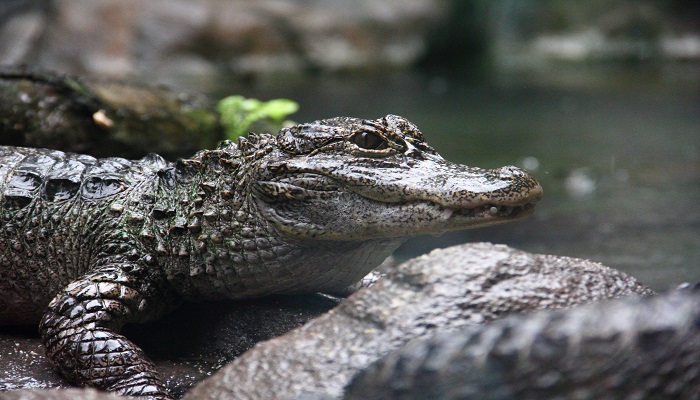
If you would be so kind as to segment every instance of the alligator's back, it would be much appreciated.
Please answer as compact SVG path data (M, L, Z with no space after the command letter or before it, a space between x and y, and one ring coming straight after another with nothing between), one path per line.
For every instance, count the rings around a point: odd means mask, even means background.
M110 225L110 208L114 208L117 201L148 190L149 177L166 164L161 158L152 156L135 162L117 158L97 159L87 156L42 149L0 147L0 324L37 322L49 302L61 288L86 271Z

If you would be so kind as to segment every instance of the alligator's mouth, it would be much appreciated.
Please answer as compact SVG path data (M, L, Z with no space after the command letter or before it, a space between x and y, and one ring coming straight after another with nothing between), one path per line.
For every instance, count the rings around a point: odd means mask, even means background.
M455 199L445 195L445 202L436 200L440 197L432 193L426 194L420 192L416 195L407 195L408 198L390 199L381 197L382 193L369 190L363 187L350 188L353 193L370 201L376 202L390 208L396 209L413 210L414 215L423 215L422 223L432 220L428 225L441 227L446 231L456 230L484 226L521 219L533 213L535 205L542 197L542 189L538 184L515 193L489 193L473 194L471 199Z
M541 186L528 174L511 169L504 172L505 178L497 179L486 176L479 170L469 171L477 177L468 176L459 182L460 174L453 174L441 179L411 179L402 174L397 179L390 176L379 184L376 176L366 173L352 181L309 171L278 177L273 181L257 181L258 192L264 194L261 199L270 203L260 208L282 231L300 236L344 240L414 236L424 234L440 234L453 231L486 226L517 220L530 215L542 194Z
M446 220L458 216L485 220L504 219L510 220L522 218L531 214L534 210L534 202L530 202L523 205L511 206L491 204L482 205L472 208L461 208L457 209L444 207L436 204L442 211L441 217Z

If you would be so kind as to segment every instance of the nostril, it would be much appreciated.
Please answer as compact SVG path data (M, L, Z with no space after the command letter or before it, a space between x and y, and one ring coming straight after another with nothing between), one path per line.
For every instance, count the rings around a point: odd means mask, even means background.
M495 170L498 174L500 179L509 179L527 176L529 176L529 173L517 167L513 166L505 166Z

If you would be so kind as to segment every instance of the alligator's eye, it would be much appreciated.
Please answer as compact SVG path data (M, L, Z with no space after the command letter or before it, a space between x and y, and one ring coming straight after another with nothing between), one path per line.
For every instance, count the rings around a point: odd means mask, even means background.
M372 150L378 150L383 149L387 147L385 140L380 136L372 132L363 131L355 134L352 138L353 143L360 147L360 148Z

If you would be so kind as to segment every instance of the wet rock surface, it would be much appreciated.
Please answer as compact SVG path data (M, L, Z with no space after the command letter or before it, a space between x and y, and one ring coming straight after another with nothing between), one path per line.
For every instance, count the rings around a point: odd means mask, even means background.
M258 345L188 392L184 399L264 398L268 399L341 398L343 389L353 376L384 355L414 339L428 336L437 330L452 329L490 321L509 314L545 309L559 308L632 294L652 294L650 290L631 277L593 262L563 257L530 254L499 245L478 242L436 251L401 264L374 286L356 293L330 312L285 335Z
M484 325L438 334L428 340L418 340L389 355L358 375L351 384L344 398L348 400L435 399L589 399L700 399L700 291L683 290L652 297L630 298L588 305L569 310L557 310L510 317Z
M337 305L337 300L322 295L294 296L279 296L247 301L186 304L163 319L145 325L130 325L124 328L124 333L142 347L154 361L170 392L178 397L197 382L203 379L260 341L272 338L299 326L316 316ZM26 326L22 327L0 327L0 357L3 367L0 371L0 399L11 391L23 389L67 387L72 386L60 376L44 355L36 327Z
M58 389L36 390L21 390L3 393L0 396L4 400L127 400L131 397L124 397L91 389L80 389L74 388L72 389Z
M44 350L39 339L36 327L28 326L24 327L0 327L0 360L2 367L0 371L0 391L15 390L27 388L43 388L59 386L68 386L63 379L44 356Z

